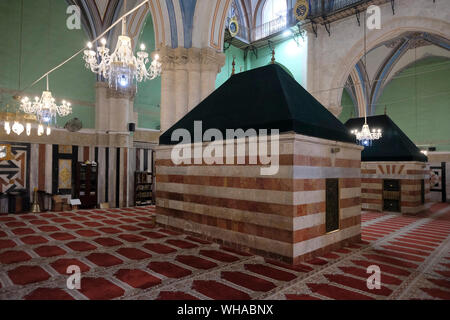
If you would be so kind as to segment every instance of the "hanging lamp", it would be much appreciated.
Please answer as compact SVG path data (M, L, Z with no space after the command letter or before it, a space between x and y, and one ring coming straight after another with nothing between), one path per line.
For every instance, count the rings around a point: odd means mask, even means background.
M367 98L365 98L366 104L364 108L364 123L361 130L352 130L351 133L355 135L358 143L359 144L365 147L371 147L374 140L378 140L382 137L382 133L381 129L373 129L371 130L367 122ZM364 22L364 68L367 75L367 46L366 25ZM366 95L369 89L367 82L371 80L367 77L369 79L365 83L365 89ZM364 21L366 21L366 13L364 13Z
M159 61L159 55L155 54L149 68L146 66L149 61L149 55L145 50L145 45L141 44L140 49L135 56L133 52L131 39L127 34L126 16L122 20L122 32L118 39L115 50L110 55L110 49L105 46L107 42L105 38L100 39L101 46L97 48L97 52L92 49L94 45L90 42L87 44L88 50L85 50L83 58L87 67L93 72L98 74L109 82L109 87L117 89L121 88L125 89L137 83L148 79L153 80L161 74L161 64ZM126 11L126 0L124 1L124 11Z

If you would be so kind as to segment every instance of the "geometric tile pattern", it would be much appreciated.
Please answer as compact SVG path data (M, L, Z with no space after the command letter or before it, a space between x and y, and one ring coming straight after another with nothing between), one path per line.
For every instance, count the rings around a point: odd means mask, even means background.
M29 185L29 167L30 145L18 143L16 144L2 144L2 146L7 146L7 157L0 161L0 192L5 193L24 189L28 191Z
M56 300L87 299L293 299L307 300L328 299L450 299L450 204L434 204L427 213L417 216L404 216L375 212L364 212L362 216L362 241L294 266L227 248L184 234L153 226L151 216L155 211L154 207L130 208L0 216L0 299L52 299ZM68 277L66 270L69 265L78 265L82 271L81 290L69 290L66 285ZM367 289L367 267L374 264L380 266L382 287L378 290Z

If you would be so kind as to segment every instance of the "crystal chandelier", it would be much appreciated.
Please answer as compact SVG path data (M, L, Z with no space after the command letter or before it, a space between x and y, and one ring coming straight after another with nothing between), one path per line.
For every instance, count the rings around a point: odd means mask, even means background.
M359 144L363 146L372 146L372 144L373 140L377 140L381 138L382 134L381 129L373 129L371 132L369 126L367 123L367 118L363 126L361 131L355 130L351 132L356 135L356 138Z
M56 122L56 116L65 117L72 113L71 104L63 100L61 105L56 104L51 92L49 91L48 74L47 76L47 89L42 94L41 98L35 97L35 101L31 101L28 97L24 97L21 101L21 110L28 114L35 114L38 121L43 122L48 124L53 121Z
M110 49L106 47L106 39L101 39L101 47L97 47L97 52L92 50L93 44L88 42L88 50L84 51L84 59L86 63L86 67L93 72L98 74L109 82L109 87L117 89L119 87L126 88L131 85L135 85L136 82L141 82L148 79L153 80L161 74L161 64L159 61L159 57L156 53L148 69L146 65L149 61L149 55L145 50L145 45L141 44L140 51L135 56L132 49L131 40L126 34L126 18L122 18L122 35L118 37L117 45L113 53L110 55Z

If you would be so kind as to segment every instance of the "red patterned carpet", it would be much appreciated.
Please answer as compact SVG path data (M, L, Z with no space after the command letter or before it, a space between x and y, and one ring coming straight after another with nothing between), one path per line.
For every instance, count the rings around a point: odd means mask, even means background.
M450 299L450 204L436 204L425 214L415 217L369 212L362 214L363 242L336 251L294 267L223 247L175 232L152 226L150 217L155 209L151 207L17 215L0 215L0 299ZM366 287L366 267L377 264L381 269L382 289L371 290ZM68 265L79 265L82 272L81 290L69 290L66 286Z

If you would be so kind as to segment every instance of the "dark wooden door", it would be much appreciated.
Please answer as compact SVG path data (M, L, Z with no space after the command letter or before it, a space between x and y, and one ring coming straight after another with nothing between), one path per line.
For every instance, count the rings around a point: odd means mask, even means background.
M401 212L401 189L400 180L388 179L383 181L383 210L393 212Z
M339 179L326 179L326 233L331 232L339 229Z
M97 188L98 174L97 165L86 164L79 162L77 165L76 175L75 192L75 198L79 198L82 204L80 208L86 209L95 208L97 205Z

